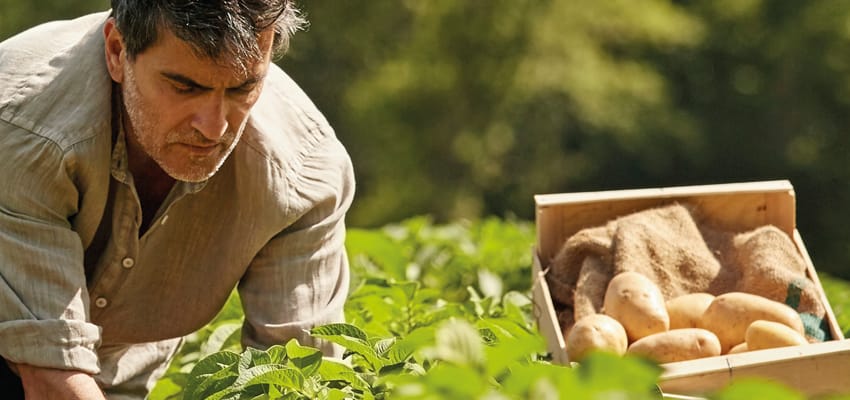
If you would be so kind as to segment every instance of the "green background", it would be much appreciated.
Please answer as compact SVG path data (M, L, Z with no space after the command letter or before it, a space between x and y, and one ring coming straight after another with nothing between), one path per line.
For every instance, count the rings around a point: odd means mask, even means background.
M416 215L430 215L437 221L493 216L534 220L533 194L786 179L794 185L797 198L797 225L818 270L850 279L848 240L850 189L847 123L850 100L850 2L819 0L796 2L775 0L661 1L522 0L336 1L301 1L301 5L312 26L294 37L291 51L279 61L326 114L354 158L359 190L347 223L353 227L375 227ZM109 7L105 0L0 0L0 39L46 20L72 17Z

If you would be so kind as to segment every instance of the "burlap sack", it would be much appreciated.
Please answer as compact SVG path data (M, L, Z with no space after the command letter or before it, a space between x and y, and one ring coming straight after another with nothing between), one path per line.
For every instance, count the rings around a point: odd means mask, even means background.
M587 315L601 312L605 290L612 276L625 271L640 272L657 283L666 300L686 293L707 292L716 295L732 291L748 292L788 304L800 312L810 337L817 340L829 338L825 322L825 310L814 284L805 274L806 265L790 238L782 231L772 226L764 226L749 232L726 232L714 229L708 221L700 221L699 215L680 203L638 212L610 221L603 226L584 229L567 239L557 255L552 259L546 278L558 309L559 321L566 332L575 321Z

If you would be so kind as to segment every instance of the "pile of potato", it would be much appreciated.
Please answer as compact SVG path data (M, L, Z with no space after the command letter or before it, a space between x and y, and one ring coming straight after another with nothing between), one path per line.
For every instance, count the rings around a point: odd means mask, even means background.
M635 354L650 358L660 363L674 362L761 349L798 345L807 343L801 318L795 310L785 304L752 294L740 292L730 292L716 296L706 293L693 293L680 296L666 301L656 284L645 276L636 272L621 272L609 282L603 301L603 313L584 317L575 322L565 338L569 360L578 362L592 350L603 350L619 354Z

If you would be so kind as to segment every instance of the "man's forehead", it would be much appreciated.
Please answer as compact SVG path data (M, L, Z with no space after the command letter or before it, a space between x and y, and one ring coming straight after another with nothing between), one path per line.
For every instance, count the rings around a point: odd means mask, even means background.
M262 53L251 57L246 56L238 57L231 54L223 53L215 57L202 53L189 43L179 38L167 29L162 29L155 43L138 55L138 58L145 58L162 74L190 79L199 85L211 87L224 85L229 86L240 86L248 82L262 79L266 72L270 61L270 47L266 46L261 47ZM260 45L264 44L261 36Z

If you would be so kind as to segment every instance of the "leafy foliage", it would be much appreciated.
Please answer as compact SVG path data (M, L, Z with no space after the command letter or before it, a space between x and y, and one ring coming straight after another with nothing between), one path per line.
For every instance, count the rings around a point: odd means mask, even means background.
M239 348L240 304L235 294L215 321L188 339L153 392L150 399L204 398L225 399L520 399L605 398L656 399L662 396L656 387L661 371L657 365L641 359L597 353L581 365L569 367L551 364L545 351L545 343L533 324L529 292L531 246L535 237L530 222L492 218L437 226L427 217L416 217L375 230L352 229L346 239L355 280L346 310L348 323L315 327L310 334L342 346L346 350L344 361L322 357L318 350L292 342L264 350ZM800 394L777 383L745 379L711 395L712 399L756 398L768 392L773 399L792 400L802 398ZM849 283L824 274L821 278L841 324L846 329Z
M820 273L819 278L835 315L839 325L844 331L844 336L850 339L850 283L845 280L836 278L828 274Z

